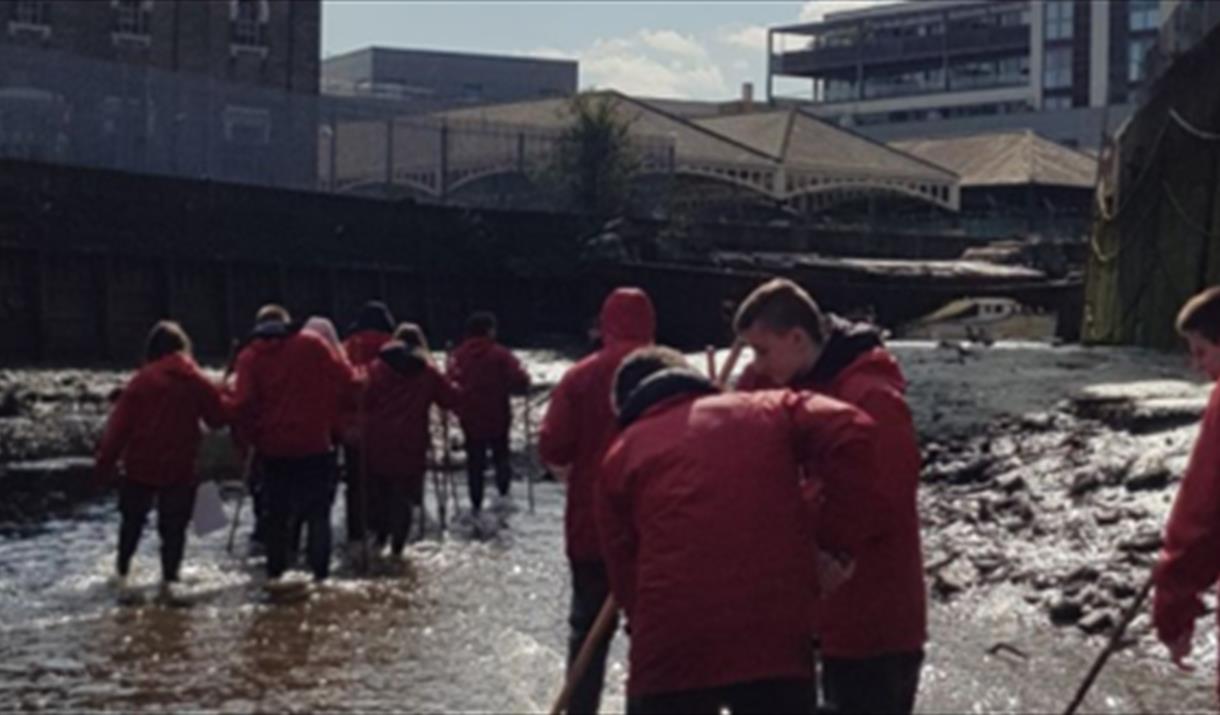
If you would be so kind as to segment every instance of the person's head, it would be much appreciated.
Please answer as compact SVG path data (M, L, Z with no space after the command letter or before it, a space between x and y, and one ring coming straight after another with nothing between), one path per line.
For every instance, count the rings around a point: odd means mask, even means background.
M467 337L476 338L485 337L495 339L497 330L497 320L493 313L486 311L480 311L472 314L466 321L465 332Z
M754 365L756 370L778 384L785 385L814 366L819 356L825 339L824 320L821 311L810 295L793 281L776 278L758 287L743 301L734 318L734 329L738 337L751 347L755 355Z
M635 389L647 378L661 371L671 369L689 369L689 364L681 353L669 347L653 345L637 349L627 355L617 369L613 381L612 396L613 406L616 414L620 413Z
M409 351L414 351L419 350L428 351L429 349L425 334L420 326L414 323L405 322L398 325L393 334L393 339L404 344Z
M600 337L603 345L608 346L619 344L634 345L650 344L655 340L656 318L655 309L647 293L641 289L633 287L620 287L611 292L604 301L599 316L598 324Z
M1188 341L1192 362L1195 367L1213 380L1220 379L1220 286L1204 290L1187 301L1178 314L1176 322L1176 330Z
M144 357L144 363L152 363L168 355L180 352L190 354L192 349L190 339L180 325L173 321L164 320L156 323L150 331L146 339Z
M310 332L322 338L333 348L338 349L342 349L342 344L338 337L337 331L332 321L328 318L321 316L311 316L306 322L302 328L302 332Z
M392 314L386 304L381 301L374 300L364 303L355 321L351 327L351 332L371 331L389 334L393 331L395 324Z
M291 322L291 317L287 309L278 304L270 303L260 307L256 314L255 321L256 325L273 322L283 323L287 323Z

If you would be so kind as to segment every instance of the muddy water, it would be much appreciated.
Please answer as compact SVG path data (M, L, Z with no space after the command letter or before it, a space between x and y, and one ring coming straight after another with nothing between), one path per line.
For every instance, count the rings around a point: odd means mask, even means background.
M262 592L261 558L245 556L243 527L236 556L225 553L223 533L190 541L184 577L189 607L162 606L152 598L157 578L155 536L150 528L135 565L135 580L150 600L141 605L119 605L109 586L117 521L111 500L90 504L23 537L0 539L0 709L32 709L384 711L538 711L546 708L562 673L568 591L562 548L562 490L551 483L538 485L538 512L527 514L522 484L515 487L519 511L509 514L491 538L476 539L459 526L443 537L434 528L409 549L405 563L379 563L372 576L360 576L340 553L333 582L297 602L270 602ZM1101 643L1070 629L1053 629L1017 588L999 583L932 606L932 636L918 708L924 712L1056 712L1062 709ZM1089 710L1111 712L1182 712L1211 710L1215 638L1201 622L1199 643L1205 667L1192 676L1174 672L1146 638L1114 659L1087 703ZM606 710L621 711L625 652L621 637L613 651ZM936 377L935 353L905 355L926 385ZM535 376L551 382L563 362L535 363ZM959 381L965 368L952 364L946 372ZM1000 375L1009 380L1011 356L1005 356Z

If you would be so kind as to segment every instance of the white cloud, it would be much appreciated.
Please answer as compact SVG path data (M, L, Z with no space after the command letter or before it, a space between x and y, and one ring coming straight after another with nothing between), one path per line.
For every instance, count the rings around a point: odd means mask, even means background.
M767 43L767 28L759 25L752 25L733 30L723 30L719 38L721 43L736 48L765 54Z
M827 13L849 10L854 10L906 1L904 0L808 0L801 8L799 20L803 22L814 22L821 21Z
M661 30L655 31L644 28L639 33L639 40L648 47L663 52L692 59L702 59L707 57L707 50L692 37L670 30Z

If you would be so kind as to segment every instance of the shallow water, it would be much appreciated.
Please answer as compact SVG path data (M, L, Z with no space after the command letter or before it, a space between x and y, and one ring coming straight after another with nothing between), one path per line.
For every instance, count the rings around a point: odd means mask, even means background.
M545 711L562 678L569 590L562 546L562 487L550 482L537 485L537 513L527 513L524 484L514 485L517 508L489 540L476 540L458 526L442 538L435 528L409 548L405 563L380 563L372 576L361 576L339 551L333 582L297 602L271 602L262 591L262 559L245 557L248 511L235 555L225 554L225 532L189 541L183 589L192 606L160 606L152 597L158 577L155 532L147 529L133 577L150 600L142 605L119 605L107 581L112 571L118 519L111 499L79 508L73 515L18 538L0 538L0 709L302 711ZM1011 587L1000 585L932 606L932 635L919 702L921 712L1060 712L1103 642L1052 626ZM1084 710L1111 712L1211 711L1216 639L1211 627L1200 621L1201 670L1193 675L1177 674L1147 640L1115 657L1099 681ZM613 651L604 710L622 711L625 643L620 635ZM563 361L536 362L536 376L552 383ZM1004 651L987 654L1002 642L1029 656ZM333 516L337 535L342 533L341 504ZM908 355L913 364L933 357ZM427 507L435 511L431 488Z

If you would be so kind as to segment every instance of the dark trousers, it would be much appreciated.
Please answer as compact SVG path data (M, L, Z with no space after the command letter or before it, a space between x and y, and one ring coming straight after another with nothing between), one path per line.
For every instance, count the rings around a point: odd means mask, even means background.
M329 574L331 545L332 538L330 516L335 490L334 457L330 453L298 458L265 458L265 494L268 507L266 536L268 577L277 578L284 573L288 565L290 541L295 535L294 525L298 520L303 523L307 531L307 556L311 571L317 580L325 579Z
M155 504L157 512L157 528L160 539L160 550L162 579L168 582L177 581L184 553L187 528L192 516L197 485L185 484L157 488L124 480L119 487L119 508L121 517L117 566L119 574L125 576L129 573L131 561L136 551L149 513Z
M383 545L389 540L393 554L399 555L403 552L412 523L413 509L422 503L422 492L423 476L411 476L397 475L393 476L375 475L370 479L369 512L369 528L374 532L379 546Z
M924 652L920 651L890 654L864 659L823 658L821 667L823 696L826 709L831 712L871 714L907 714L913 711L918 690Z
M749 682L719 687L643 696L629 699L627 709L628 715L678 715L688 713L695 715L718 715L724 708L733 714L794 713L813 713L814 687L813 679L777 679Z
M569 616L570 635L568 649L568 666L571 667L591 629L610 591L604 564L600 562L586 563L570 563L572 580L572 598ZM586 671L575 685L567 712L571 715L580 715L598 712L604 680L605 667L612 638L607 638L598 647ZM617 620L613 631L617 629Z
M360 450L352 446L343 446L344 462L346 533L348 542L361 541L366 535L366 514L369 509L366 492L367 475L363 473Z
M264 471L261 460L256 457L252 462L248 482L248 488L251 499L251 509L253 516L253 528L250 536L251 540L260 543L265 543L265 526L267 506L264 496Z
M485 473L487 465L487 453L491 452L494 465L496 486L501 496L507 496L510 489L512 475L509 460L509 453L508 434L488 440L466 440L466 451L469 493L473 511L477 513L482 509Z

